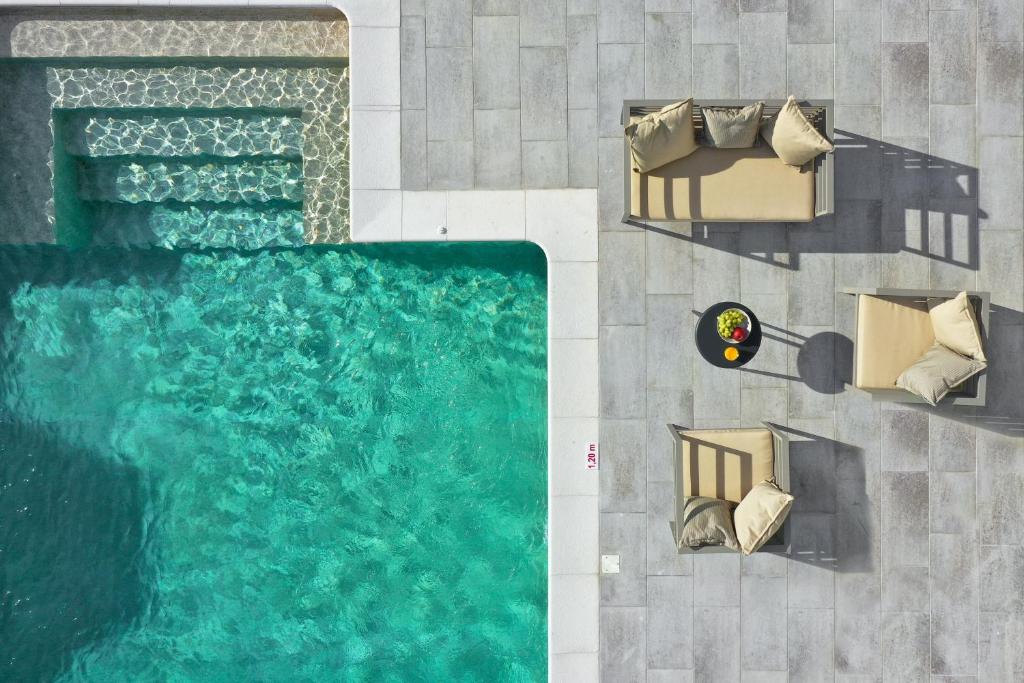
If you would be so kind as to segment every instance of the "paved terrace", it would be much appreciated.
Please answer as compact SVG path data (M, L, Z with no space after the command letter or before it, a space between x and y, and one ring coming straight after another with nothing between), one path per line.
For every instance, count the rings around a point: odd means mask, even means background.
M1016 0L653 0L403 0L401 4L401 184L403 190L597 188L599 233L600 497L599 552L622 556L622 573L600 579L600 635L581 622L574 643L552 642L552 668L553 679L608 681L1011 681L1024 679L1024 360L1024 215L1022 177L1024 3ZM620 108L623 98L781 98L789 95L836 100L837 215L808 225L622 225ZM839 290L852 286L974 288L993 291L989 406L971 413L874 403L849 387L853 301ZM749 425L767 418L793 434L793 556L676 556L668 532L671 494L667 421L703 427ZM741 372L716 370L695 356L691 335L696 313L713 302L734 297L757 311L769 334L757 358ZM584 524L572 552L594 557Z

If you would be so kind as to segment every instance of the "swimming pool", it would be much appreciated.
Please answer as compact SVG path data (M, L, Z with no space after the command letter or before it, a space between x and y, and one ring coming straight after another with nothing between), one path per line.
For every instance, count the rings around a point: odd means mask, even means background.
M0 431L0 567L0 642L5 642L0 678L7 680L158 680L535 681L546 677L546 266L541 250L529 245L424 245L311 247L250 252L38 247L0 247Z

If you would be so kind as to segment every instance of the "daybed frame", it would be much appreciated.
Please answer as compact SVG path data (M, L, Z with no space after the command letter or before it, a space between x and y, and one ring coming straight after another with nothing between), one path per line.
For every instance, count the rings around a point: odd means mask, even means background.
M834 195L834 153L821 153L814 159L815 185L815 217L833 214L835 202ZM834 116L832 100L799 101L800 109L822 135L834 143ZM625 127L633 116L643 116L681 100L624 100L620 122ZM629 145L624 143L624 214L621 222L633 225L644 226L649 220L630 214L631 196L631 159ZM700 111L702 107L743 107L760 100L695 100L693 102L693 116L695 132L699 135L703 128L703 121ZM777 113L786 100L763 100L765 104L762 116L762 120ZM652 221L661 223L670 222L691 222L690 218ZM738 221L702 219L696 223L733 222Z

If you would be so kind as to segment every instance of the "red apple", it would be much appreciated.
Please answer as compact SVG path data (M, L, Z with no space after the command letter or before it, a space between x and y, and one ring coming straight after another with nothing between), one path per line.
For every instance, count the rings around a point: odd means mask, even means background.
M747 336L747 332L744 328L740 327L736 327L733 331L731 336L733 340L740 342L744 341Z

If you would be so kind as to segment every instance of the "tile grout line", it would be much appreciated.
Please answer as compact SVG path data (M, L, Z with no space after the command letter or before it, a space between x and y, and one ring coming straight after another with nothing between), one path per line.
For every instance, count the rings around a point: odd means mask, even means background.
M883 408L879 407L879 423L880 427L878 437L878 465L879 477L878 481L879 513L878 579L879 595L878 611L879 617L879 638L881 642L882 620L882 602L883 598L885 569L884 546L881 541L882 529L885 520L884 469L885 456L883 451L884 445L881 426ZM880 62L879 85L879 128L882 140L886 140L885 122L885 69L884 12L879 11L879 52ZM884 678L885 672L885 652L883 648L879 654L880 670L879 674ZM931 628L929 615L929 649L931 640L930 635Z
M934 633L933 612L934 607L933 600L931 563L933 540L931 532L932 526L931 481L931 452L929 444L927 480L928 508L926 517L928 521L928 560L929 564L928 617L929 628L927 674L932 674L934 654L933 633ZM930 156L932 152L931 124L932 120L932 94L933 84L930 70L931 60L931 9L927 13L927 36L929 40L925 44L928 57L927 82L927 106L928 112L926 124L927 136L926 148ZM927 237L929 244L931 229L927 214L922 212L921 220L922 224L922 242ZM933 288L935 284L935 275L933 269L929 263L928 276L929 287Z
M647 356L648 343L647 328L649 317L649 309L646 296L647 284L646 270L647 242L648 235L645 230L641 234L641 252L642 264L640 276L644 293L643 301L644 331L644 368L643 372L644 392L644 441L645 473L643 485L645 512L650 507L648 479L646 471L649 466L650 455L646 437L649 405L647 387L648 364L650 360ZM644 536L644 607L643 616L644 620L643 667L645 674L649 667L650 626L649 609L650 582L647 573L647 542L650 521L646 513L643 520ZM645 98L647 95L647 68L648 50L646 14L642 14L643 48L643 76L642 85ZM598 40L600 40L600 20L598 20Z
M980 522L978 486L979 477L978 470L978 445L975 433L974 454L974 533L978 541L974 550L979 579L978 602L978 614L976 634L975 675L980 678L981 672L981 593L980 579L981 565ZM980 89L978 85L978 72L980 60L980 25L978 19L978 11L976 6L973 15L975 40L974 41L974 114L975 124L973 145L975 172L980 177L980 163L981 159L979 115ZM981 252L980 219L975 211L975 222L978 235L978 251ZM981 256L979 252L977 269L974 274L974 285L978 288L978 276L981 266ZM980 204L980 187L975 187L975 204ZM929 446L929 471L931 471L931 450ZM971 418L976 420L976 410ZM929 566L929 583L931 571ZM931 591L929 591L929 601L931 598Z
M839 581L833 576L832 602L833 606L832 619L832 643L831 664L834 679L836 673L836 661L837 645L836 641L838 608L839 602ZM833 60L832 69L833 91L833 102L835 107L837 89L837 78L839 58L839 43L836 16L837 14L833 6L832 31L833 35L832 52ZM837 281L834 254L832 259L833 281L833 329L838 330L839 300L839 285ZM838 425L836 417L836 398L833 403L833 435L838 441ZM831 248L834 253L836 248L835 237L835 220L833 215L832 240ZM833 349L833 361L837 350ZM833 524L836 524L837 518L833 518ZM835 128L836 121L832 121ZM834 540L832 545L837 545ZM835 137L833 132L833 142Z

